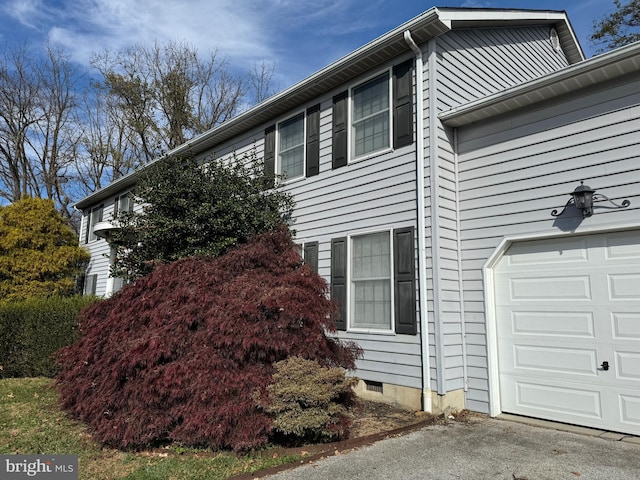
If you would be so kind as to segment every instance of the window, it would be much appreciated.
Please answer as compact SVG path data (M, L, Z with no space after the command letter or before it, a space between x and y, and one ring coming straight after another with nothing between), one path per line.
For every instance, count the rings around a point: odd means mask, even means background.
M291 179L304 176L305 153L304 144L304 112L294 117L279 124L278 172L286 179Z
M359 330L389 332L414 335L417 333L414 227L407 227L393 230L333 239L331 243L331 297L338 303L339 311L334 320L338 330Z
M391 281L391 249L389 232L375 233L351 238L351 282L350 286L351 308L351 327L356 328L391 330L391 310L392 304Z
M278 126L278 146L276 155L276 124L265 129L264 138L264 168L265 188L273 188L276 172L286 179L315 176L319 174L319 144L320 104L309 108L304 112L282 122Z
M87 219L87 228L85 234L85 243L89 243L90 241L94 241L98 238L93 231L96 224L102 221L103 217L103 205L93 208L90 212Z
M131 196L131 192L126 192L128 193L123 194L118 197L114 203L114 212L113 219L117 218L119 212L132 212L134 204Z
M353 89L352 94L352 122L353 144L353 157L356 158L367 154L386 149L390 147L390 132L391 118L389 82L389 74L385 73Z

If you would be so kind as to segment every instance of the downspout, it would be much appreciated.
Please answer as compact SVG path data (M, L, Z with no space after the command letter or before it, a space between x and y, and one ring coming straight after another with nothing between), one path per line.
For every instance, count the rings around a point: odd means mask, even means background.
M422 409L426 412L432 412L432 404L430 382L430 369L428 319L426 247L425 208L425 184L424 131L424 68L422 50L418 47L413 39L409 30L404 32L405 40L416 56L416 137L416 169L417 191L417 227L419 299L422 371Z

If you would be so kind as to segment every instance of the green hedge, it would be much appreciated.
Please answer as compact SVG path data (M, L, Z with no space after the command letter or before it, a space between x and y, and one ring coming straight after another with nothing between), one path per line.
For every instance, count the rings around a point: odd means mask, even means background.
M0 303L0 378L45 376L52 377L56 372L56 366L53 354L61 348L74 342L78 337L78 313L86 306L95 301L95 297L76 297L59 297L33 298L22 301Z

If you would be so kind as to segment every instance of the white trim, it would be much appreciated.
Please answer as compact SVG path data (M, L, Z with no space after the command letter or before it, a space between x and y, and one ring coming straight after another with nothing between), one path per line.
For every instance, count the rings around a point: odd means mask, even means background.
M483 277L486 336L489 390L489 415L494 417L502 413L500 399L499 365L498 360L497 335L497 320L495 310L496 294L494 286L494 269L507 250L512 244L523 241L542 240L575 236L579 236L630 230L640 229L640 219L639 221L587 227L579 232L566 232L548 231L505 237L494 250L482 267Z

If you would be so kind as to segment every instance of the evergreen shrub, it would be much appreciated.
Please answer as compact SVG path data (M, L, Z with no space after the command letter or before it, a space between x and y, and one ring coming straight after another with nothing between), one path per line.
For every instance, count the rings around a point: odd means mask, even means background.
M63 407L90 426L97 441L120 448L136 448L174 441L186 446L206 446L216 449L243 450L261 446L269 439L273 426L272 418L256 401L257 397L264 398L276 363L293 355L316 361L321 365L352 369L360 352L356 345L343 343L327 333L336 331L331 317L337 310L327 296L327 283L301 260L288 229L284 228L256 236L219 257L190 257L159 266L148 275L125 287L111 298L86 308L82 313L80 341L62 350L59 358L62 369L57 378Z
M272 377L272 382L267 388L268 396L265 409L274 417L274 427L273 436L279 443L300 444L307 442L328 442L340 440L348 436L350 423L349 408L354 405L355 395L353 388L358 379L346 377L344 369L336 367L324 367L314 361L296 357L291 357L275 364L275 372Z
M94 297L55 297L30 298L25 300L0 303L0 378L45 376L50 377L54 376L57 370L54 352L72 343L78 338L79 312L85 307L96 300Z

